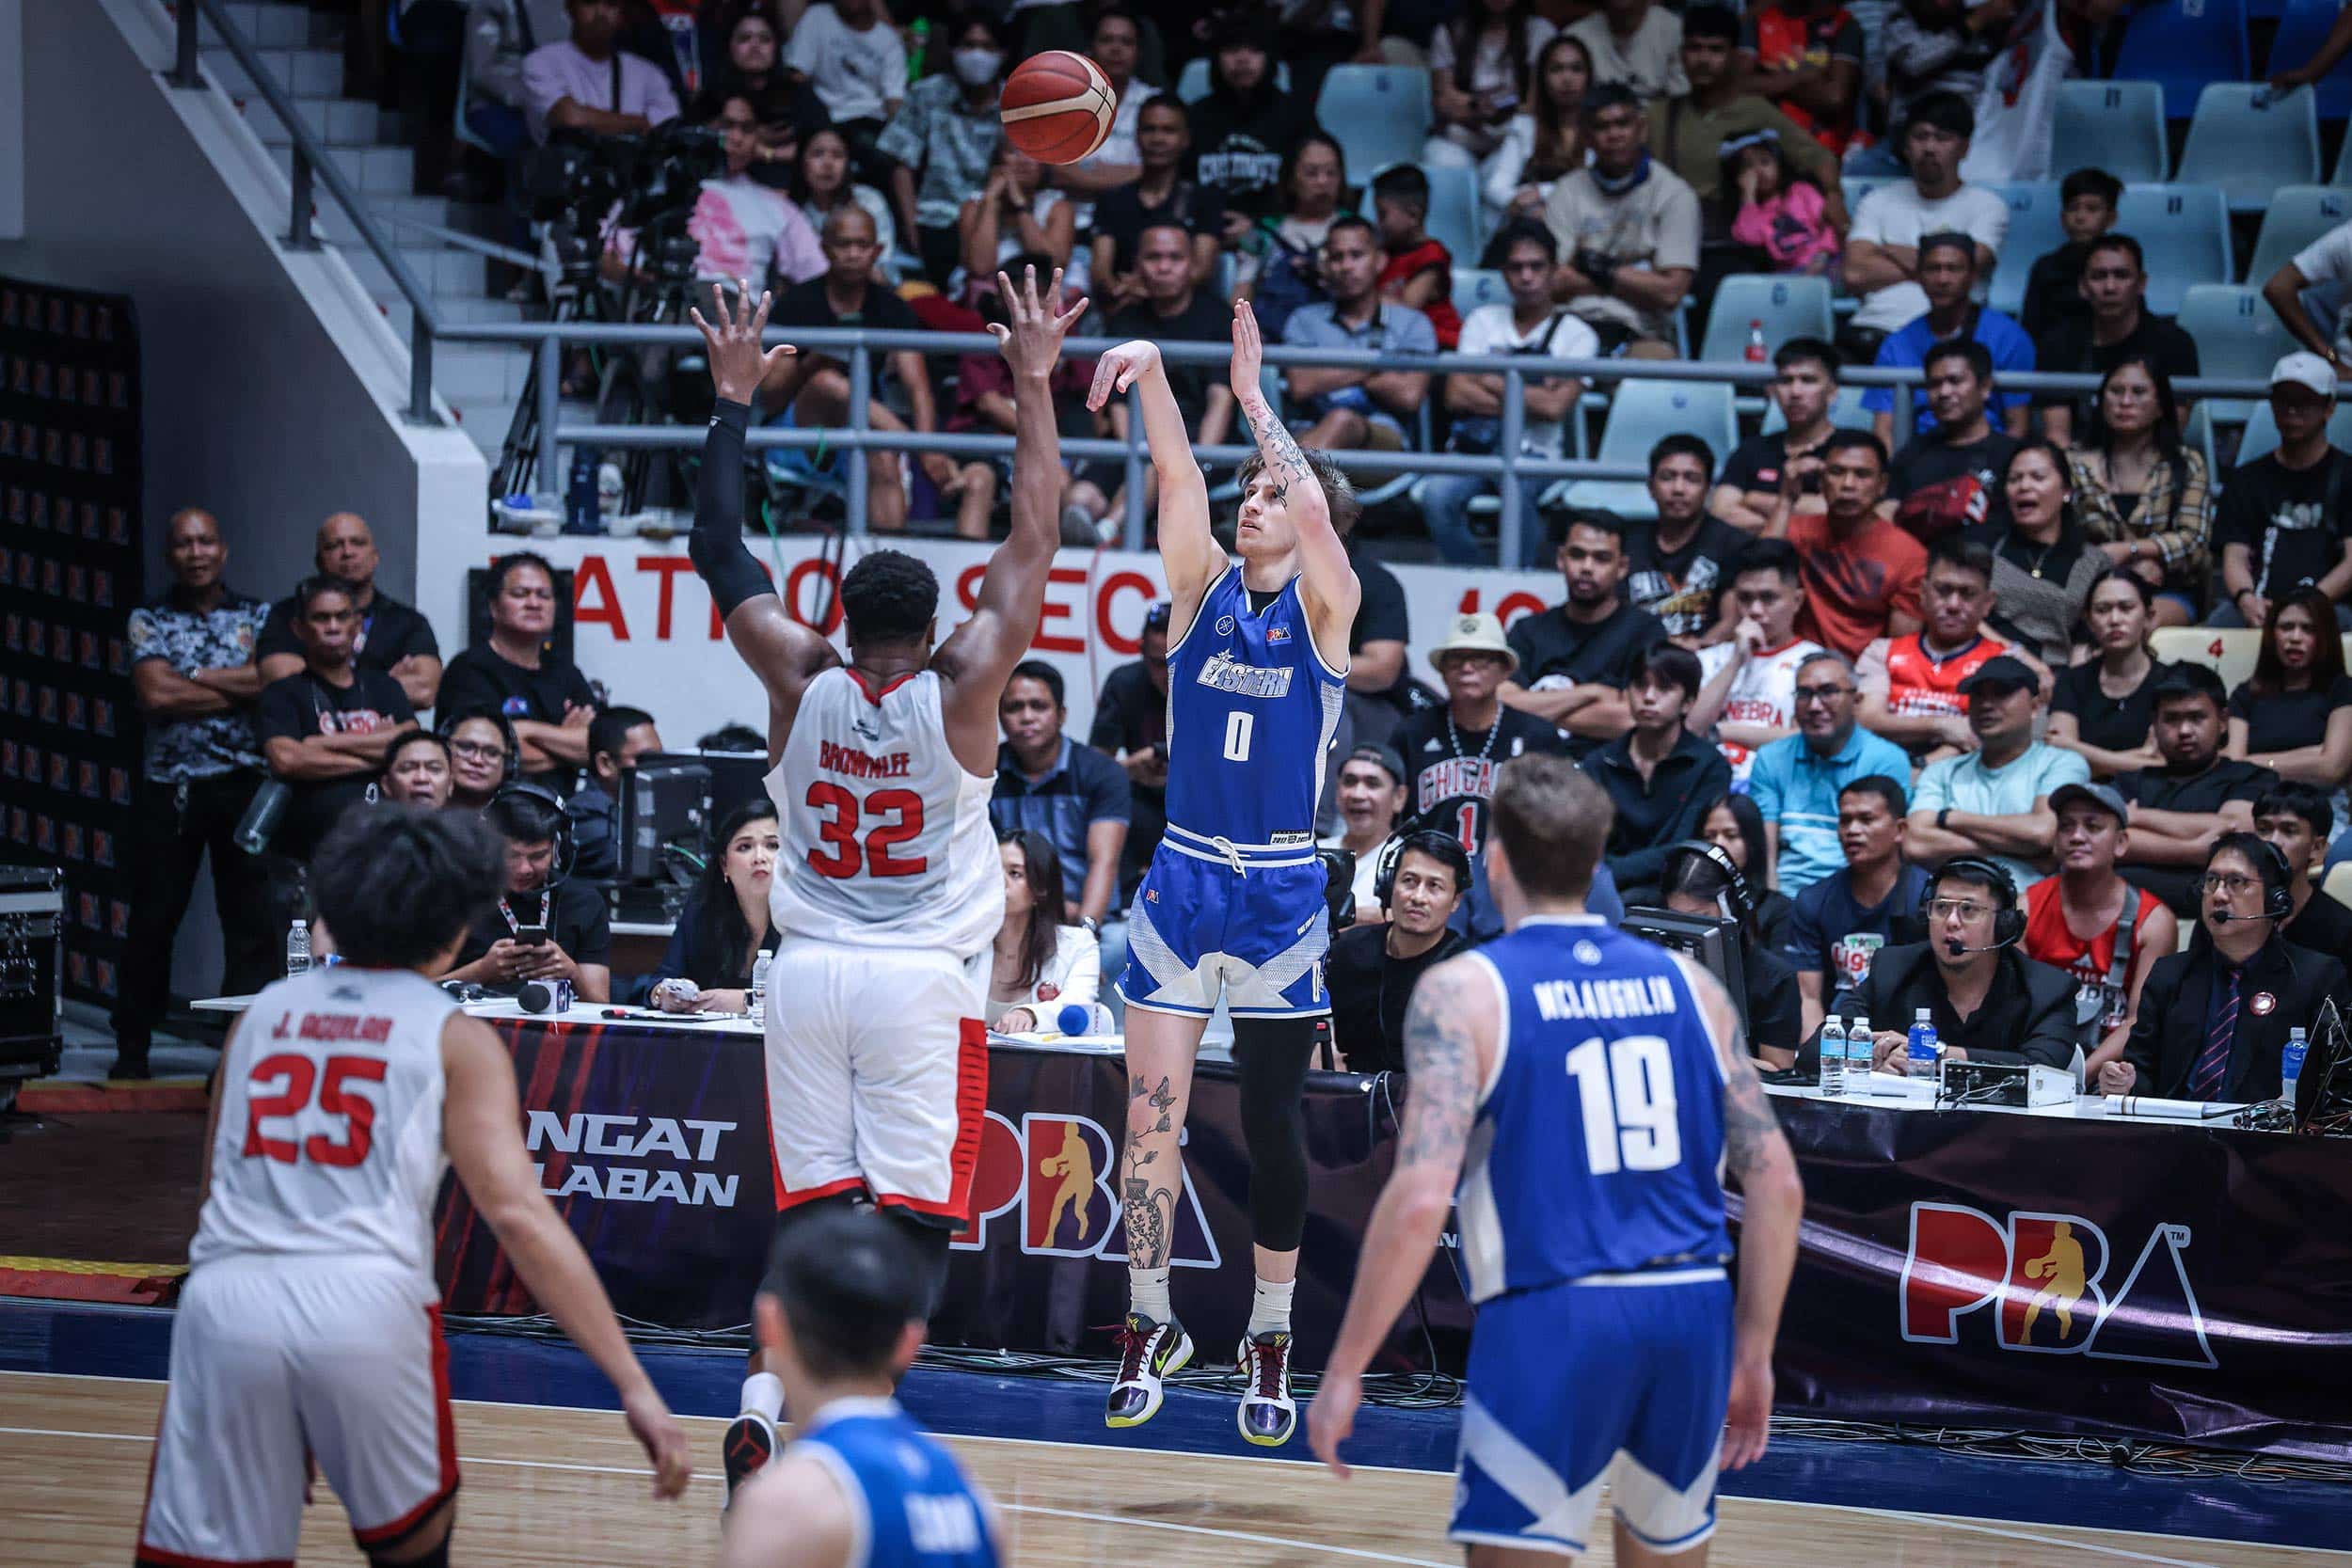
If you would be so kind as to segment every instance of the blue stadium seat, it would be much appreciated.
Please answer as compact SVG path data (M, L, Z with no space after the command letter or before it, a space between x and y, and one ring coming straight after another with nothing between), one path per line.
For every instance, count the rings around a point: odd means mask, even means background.
M2053 130L2054 166L2066 169L2091 165L2104 169L2126 183L2164 182L2169 170L2163 89L2153 82L2076 80L2059 83Z
M1767 347L1775 350L1788 338L1805 336L1828 340L1834 330L1830 286L1826 278L1804 276L1736 275L1724 278L1713 300L1698 357L1706 361L1742 361L1752 322L1761 321Z
M1457 313L1466 318L1475 308L1491 303L1507 303L1509 295L1502 275L1497 271L1457 266L1453 271L1452 299Z
M2279 26L2271 46L2268 68L2273 71L2301 66L2314 55L2338 18L2341 0L2285 0ZM2352 72L2340 68L2325 76L2314 87L2318 117L2326 122L2352 117Z
M2201 375L2265 380L2278 358L2297 347L2256 288L2218 284L2197 284L2187 289L2176 324L2195 340ZM2248 420L2254 405L2251 400L2210 399L2199 405L2211 407L2207 419L2233 424Z
M1732 388L1722 384L1629 380L1619 383L1613 395L1597 458L1599 462L1645 466L1652 447L1666 435L1686 432L1707 440L1719 466L1738 443L1738 432ZM1608 510L1630 520L1655 521L1656 510L1645 484L1638 482L1572 481L1547 493L1544 502Z
M2275 96L2266 86L2243 81L2207 85L2201 94L2175 178L2180 184L2210 184L2222 189L2233 212L2260 212L2280 185L2316 183L2322 172L2318 125L2312 92L2302 88Z
M2352 193L2322 185L2289 185L2278 189L2267 205L2245 281L2257 290L2299 252L2328 231L2352 220Z
M1315 103L1315 119L1342 145L1347 169L1372 169L1397 163L1418 163L1431 125L1430 79L1427 71L1384 66L1344 64L1332 68L1325 78Z
M2139 240L2145 251L2149 275L2147 308L2160 315L2177 315L2187 286L2200 282L2223 283L2233 281L2234 271L2226 198L2216 186L2176 184L2127 187L2120 203L2118 230Z
M1206 98L1212 91L1210 60L1205 55L1189 60L1180 72L1176 96L1188 106ZM1275 67L1275 76L1277 87L1285 92L1289 90L1291 78L1287 62L1277 61Z
M2347 135L2344 139L2334 172L2328 182L2333 186L2342 187L2352 186L2352 135Z
M1485 230L1481 216L1477 169L1468 166L1421 165L1417 157L1406 164L1422 167L1430 183L1430 204L1426 221L1427 232L1448 248L1457 270L1476 262L1483 253ZM1365 199L1362 207L1366 216L1374 216L1370 194L1371 182L1399 164L1391 163L1375 169L1364 181Z
M1992 308L2014 317L2020 313L2032 265L2042 255L2065 243L2059 185L2054 182L1996 183L1992 187L2001 194L2010 213L2009 226L1998 253L1987 297Z
M2280 438L2268 402L2257 403L2249 420L2236 455L2236 461L2240 466L2276 451ZM2352 450L2352 403L2340 403L2328 422L2328 435L2330 444L2341 450Z
M2185 120L2193 112L2199 92L2211 82L2246 83L2252 75L2245 0L2164 0L2137 11L2130 19L2111 74L2118 79L2153 82L2163 89L2167 118Z
M1861 404L1865 389L1859 387L1841 385L1833 402L1831 422L1836 428L1870 432L1873 428L1873 415ZM1776 403L1769 403L1758 433L1768 436L1787 429L1787 421Z

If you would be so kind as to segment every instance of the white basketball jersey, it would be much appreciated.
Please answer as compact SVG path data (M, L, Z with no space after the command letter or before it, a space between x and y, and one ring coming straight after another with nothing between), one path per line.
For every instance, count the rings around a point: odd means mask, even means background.
M961 958L989 945L1003 922L1002 867L988 810L996 779L971 775L956 761L944 727L941 676L930 670L898 677L877 689L844 666L816 675L803 691L794 725L766 787L778 809L783 850L771 887L771 916L780 932L847 945L943 951Z
M1822 651L1819 644L1800 637L1777 649L1762 651L1751 657L1733 678L1721 715L1721 721L1791 729L1795 726L1794 697L1797 671L1805 659ZM1729 642L1710 645L1700 652L1703 682L1711 680L1730 662L1734 650ZM1754 757L1750 748L1733 741L1721 741L1718 748L1732 765L1735 781L1745 781Z
M243 1254L375 1257L405 1266L433 1292L432 1212L444 1174L442 1030L456 1004L438 987L412 971L368 970L338 964L274 984L260 993L238 1028L221 1069L219 1118L212 1151L211 1184L189 1257L195 1265Z

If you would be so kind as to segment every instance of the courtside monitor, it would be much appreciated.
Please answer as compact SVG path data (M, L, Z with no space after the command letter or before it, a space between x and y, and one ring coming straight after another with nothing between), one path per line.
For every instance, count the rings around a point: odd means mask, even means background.
M1723 985L1733 1004L1743 1034L1749 1026L1739 927L1734 920L1674 912L1661 908L1637 906L1627 910L1618 928L1685 955L1713 974Z
M697 756L648 752L620 775L618 878L623 883L654 884L665 880L668 851L675 847L688 851L698 862L707 850L707 838L713 825L709 808L711 771Z
M761 752L703 751L687 754L701 761L709 772L708 817L714 828L738 805L766 798L766 778L771 769L767 756Z

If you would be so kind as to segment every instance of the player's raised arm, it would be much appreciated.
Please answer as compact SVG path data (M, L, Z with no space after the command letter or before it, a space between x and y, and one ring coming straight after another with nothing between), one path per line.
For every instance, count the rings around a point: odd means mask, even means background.
M1231 377L1233 395L1269 471L1282 487L1289 516L1296 531L1302 592L1320 645L1328 653L1335 645L1342 657L1327 660L1336 667L1343 665L1347 641L1360 600L1360 589L1349 557L1333 523L1330 501L1303 451L1265 396L1262 377L1263 353L1262 336L1248 300L1236 301Z
M1408 1092L1394 1164L1368 1227L1345 1315L1308 1418L1311 1451L1343 1477L1348 1473L1336 1449L1350 1433L1360 1396L1360 1378L1425 1275L1451 1208L1502 1018L1497 988L1484 961L1464 956L1432 968L1414 988L1405 1024Z
M1063 480L1051 378L1068 331L1089 307L1086 298L1057 314L1063 274L1055 268L1044 298L1041 298L1035 267L1029 267L1019 289L1000 271L997 283L1009 323L989 325L1014 381L1015 443L1009 536L993 552L983 576L972 613L943 643L932 662L947 682L946 721L951 746L968 768L994 755L998 733L997 705L1012 668L1027 652L1039 625L1050 568L1059 543L1059 496Z
M760 344L772 299L763 292L755 310L731 309L720 285L712 285L714 325L698 309L690 313L705 339L717 398L698 479L696 513L689 545L690 558L716 601L731 642L768 689L778 723L771 724L771 744L780 744L807 679L839 660L824 638L789 616L768 578L743 544L742 483L744 438L762 380L796 351L787 344L763 352ZM751 298L747 281L741 298Z
M1191 437L1168 379L1159 346L1145 340L1125 343L1100 357L1088 403L1098 413L1112 396L1136 388L1151 461L1158 477L1158 543L1172 603L1178 608L1170 640L1180 636L1209 587L1227 567L1227 557L1213 535L1207 485L1194 452Z

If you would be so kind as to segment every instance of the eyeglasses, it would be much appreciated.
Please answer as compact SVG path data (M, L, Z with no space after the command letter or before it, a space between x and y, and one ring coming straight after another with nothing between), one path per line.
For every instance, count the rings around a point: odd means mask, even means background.
M452 742L450 749L454 755L472 760L485 760L502 761L507 753L501 745L487 743Z
M1932 920L1943 921L1956 918L1964 924L1972 924L1982 917L1994 912L1991 907L1972 900L1947 898L1935 898L1928 906L1928 912Z
M1803 686L1794 689L1794 701L1800 705L1811 702L1826 703L1853 694L1856 689L1838 685Z
M2209 873L2201 878L2199 885L2201 892L2209 895L2217 891L2225 891L2233 896L2260 888L2262 884L2261 878L2231 873Z

